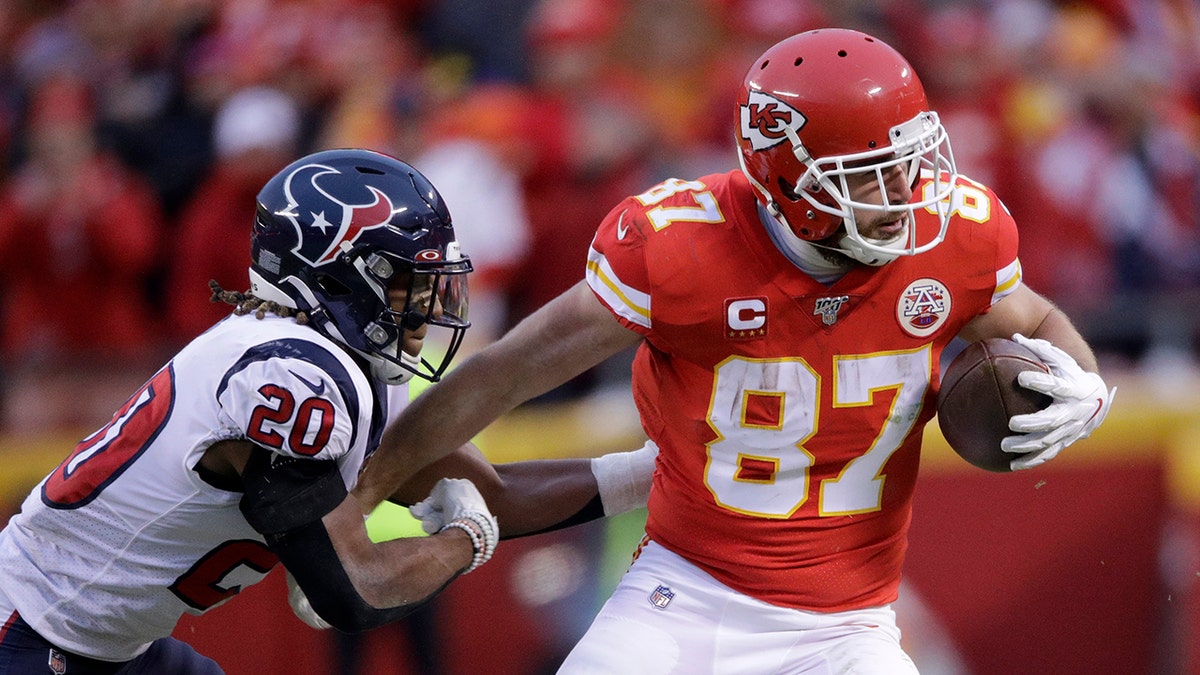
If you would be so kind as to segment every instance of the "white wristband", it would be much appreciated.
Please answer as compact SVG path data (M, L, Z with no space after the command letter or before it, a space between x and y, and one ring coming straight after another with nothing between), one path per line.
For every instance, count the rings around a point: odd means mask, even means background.
M646 506L652 482L658 447L653 441L647 441L643 447L634 451L607 454L591 459L591 469L596 481L605 516L613 516Z

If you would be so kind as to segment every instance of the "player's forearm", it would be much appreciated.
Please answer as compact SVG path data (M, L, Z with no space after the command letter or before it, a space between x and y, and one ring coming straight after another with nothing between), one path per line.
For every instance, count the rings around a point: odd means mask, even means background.
M1073 357L1080 367L1089 372L1098 372L1098 365L1093 352L1083 337L1073 325L1069 318L1062 311L1055 307L1051 310L1033 333L1025 337L1043 339L1066 352Z
M509 382L502 381L501 370L491 366L486 354L477 354L409 405L385 431L379 447L366 464L354 492L361 505L369 511L412 481L422 471L464 445L493 420L517 405L520 401L512 402L515 396L519 396ZM411 495L419 500L426 494Z
M566 459L519 462L497 466L496 470L502 480L503 488L491 496L485 492L485 498L500 524L502 538L517 537L579 524L604 516L596 482L589 459Z
M504 537L520 536L568 527L606 516L613 516L646 506L653 482L658 450L656 443L648 441L641 447L632 451L610 453L591 459L551 460L520 462L494 467L503 490L492 499L493 509L509 521L503 532Z
M305 523L267 536L269 544L305 595L304 604L324 622L344 631L353 632L370 629L401 618L435 594L472 564L475 549L470 536L458 529L448 530L432 536L402 539L376 544L368 538L357 504L348 498L319 520Z
M1050 301L1023 284L1011 294L994 305L988 313L976 317L959 333L962 338L973 341L991 337L1009 339L1017 333L1029 338L1043 339L1070 354L1085 371L1098 372L1094 354L1068 317Z
M589 459L535 460L493 465L473 445L467 444L446 457L427 466L388 498L406 507L426 498L435 484L443 477L464 478L471 480L499 520L502 538L509 538L577 524L602 516L604 511L598 501L599 492Z
M377 543L355 537L353 543L348 543L349 537L340 536L345 530L331 535L339 556L359 596L370 606L377 609L415 606L433 596L467 568L471 564L474 553L471 540L463 530L453 528L427 537L408 537Z

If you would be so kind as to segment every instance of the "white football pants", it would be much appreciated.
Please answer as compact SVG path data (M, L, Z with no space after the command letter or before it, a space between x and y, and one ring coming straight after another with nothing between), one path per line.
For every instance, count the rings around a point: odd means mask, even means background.
M822 613L791 609L773 605L731 590L679 556L651 541L646 546L559 670L560 675L762 675L773 674L838 675L918 675L916 667L900 645L900 633L890 606L835 613Z

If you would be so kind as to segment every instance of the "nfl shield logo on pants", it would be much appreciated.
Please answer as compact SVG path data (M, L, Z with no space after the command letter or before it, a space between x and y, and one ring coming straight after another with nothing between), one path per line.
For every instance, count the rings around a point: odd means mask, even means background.
M670 588L664 585L658 585L649 597L650 604L659 609L665 609L673 598L675 594Z
M48 665L51 671L56 675L63 675L66 671L66 659L61 653L54 649L50 649L49 652Z

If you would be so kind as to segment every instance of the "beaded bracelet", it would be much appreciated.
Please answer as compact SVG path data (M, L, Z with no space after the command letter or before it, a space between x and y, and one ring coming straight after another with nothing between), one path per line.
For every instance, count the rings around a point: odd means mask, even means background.
M482 539L483 557L481 563L490 560L498 544L498 525L493 517L487 514L472 511L468 511L461 514L457 520L465 520L478 527Z
M469 573L491 558L491 552L487 548L484 538L479 530L479 525L472 520L464 518L459 518L445 524L438 532L442 532L450 528L459 529L467 533L470 538L474 553L471 564L461 573Z

